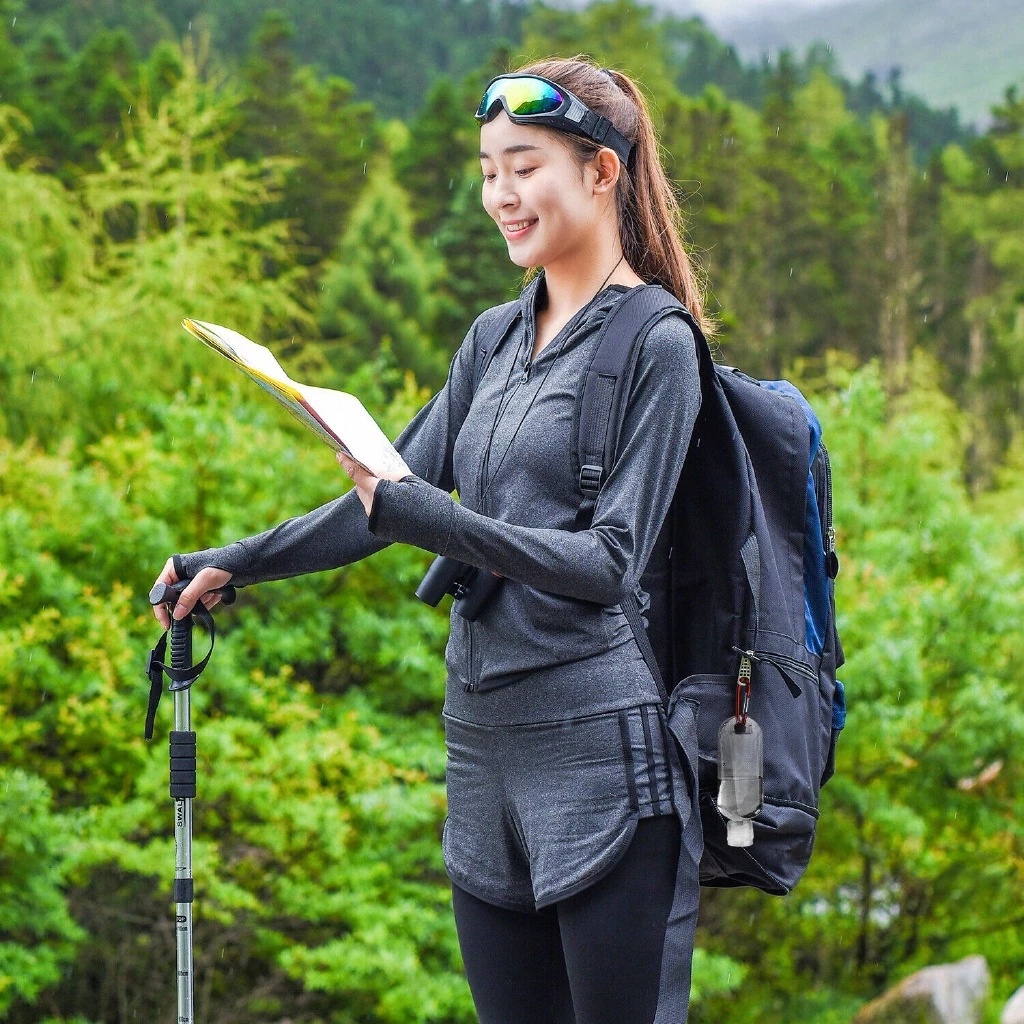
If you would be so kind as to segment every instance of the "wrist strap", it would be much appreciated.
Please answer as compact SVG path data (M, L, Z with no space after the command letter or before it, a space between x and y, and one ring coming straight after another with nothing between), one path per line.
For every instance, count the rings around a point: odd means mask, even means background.
M215 641L215 626L212 614L199 602L192 612L177 624L178 628L191 629L193 618L206 630L210 638L210 649L200 661L188 668L179 668L167 665L164 661L169 631L165 631L147 657L145 672L150 682L150 688L145 727L145 737L148 741L153 735L156 715L163 689L163 673L167 674L171 681L168 689L172 692L188 689L207 667L213 652Z

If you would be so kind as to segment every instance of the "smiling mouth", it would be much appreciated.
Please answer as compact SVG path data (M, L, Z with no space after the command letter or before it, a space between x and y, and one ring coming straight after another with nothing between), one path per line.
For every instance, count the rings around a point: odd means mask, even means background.
M536 218L533 219L506 223L502 224L502 229L507 238L512 238L519 237L529 228L538 222Z

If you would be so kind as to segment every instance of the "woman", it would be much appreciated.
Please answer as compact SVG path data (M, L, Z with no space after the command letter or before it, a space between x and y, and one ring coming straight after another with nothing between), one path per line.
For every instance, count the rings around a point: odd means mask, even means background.
M482 197L516 265L539 270L517 300L521 314L499 347L493 334L509 307L483 312L455 355L447 382L395 442L414 476L378 479L339 455L356 488L332 503L251 539L170 559L159 580L194 577L174 610L179 618L229 580L240 586L349 564L395 541L409 543L503 577L477 622L453 612L444 711L449 809L442 846L469 984L482 1024L678 1024L686 1019L698 894L699 816L691 811L693 786L667 729L661 700L619 604L638 584L673 493L700 401L694 338L682 319L669 316L646 335L634 371L615 465L603 483L587 529L575 524L582 496L572 466L574 411L599 324L629 289L656 280L701 317L700 293L677 232L675 204L642 95L626 76L579 59L542 61L491 82L480 105ZM481 344L494 352L477 380Z

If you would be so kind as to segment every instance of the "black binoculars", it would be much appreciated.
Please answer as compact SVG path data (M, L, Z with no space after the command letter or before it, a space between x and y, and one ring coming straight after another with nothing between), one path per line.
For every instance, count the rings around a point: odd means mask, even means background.
M450 594L455 598L454 609L458 614L470 621L476 620L501 585L504 578L488 570L478 568L445 556L438 556L427 571L415 593L419 599L435 607L445 594Z

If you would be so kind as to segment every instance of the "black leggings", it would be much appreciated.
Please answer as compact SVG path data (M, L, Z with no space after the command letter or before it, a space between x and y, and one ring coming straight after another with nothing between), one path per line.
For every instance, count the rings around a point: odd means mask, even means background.
M651 1024L657 1011L663 944L675 886L680 844L679 820L673 815L642 819L624 857L608 875L581 893L535 913L500 909L453 885L455 920L469 984L481 1024Z

